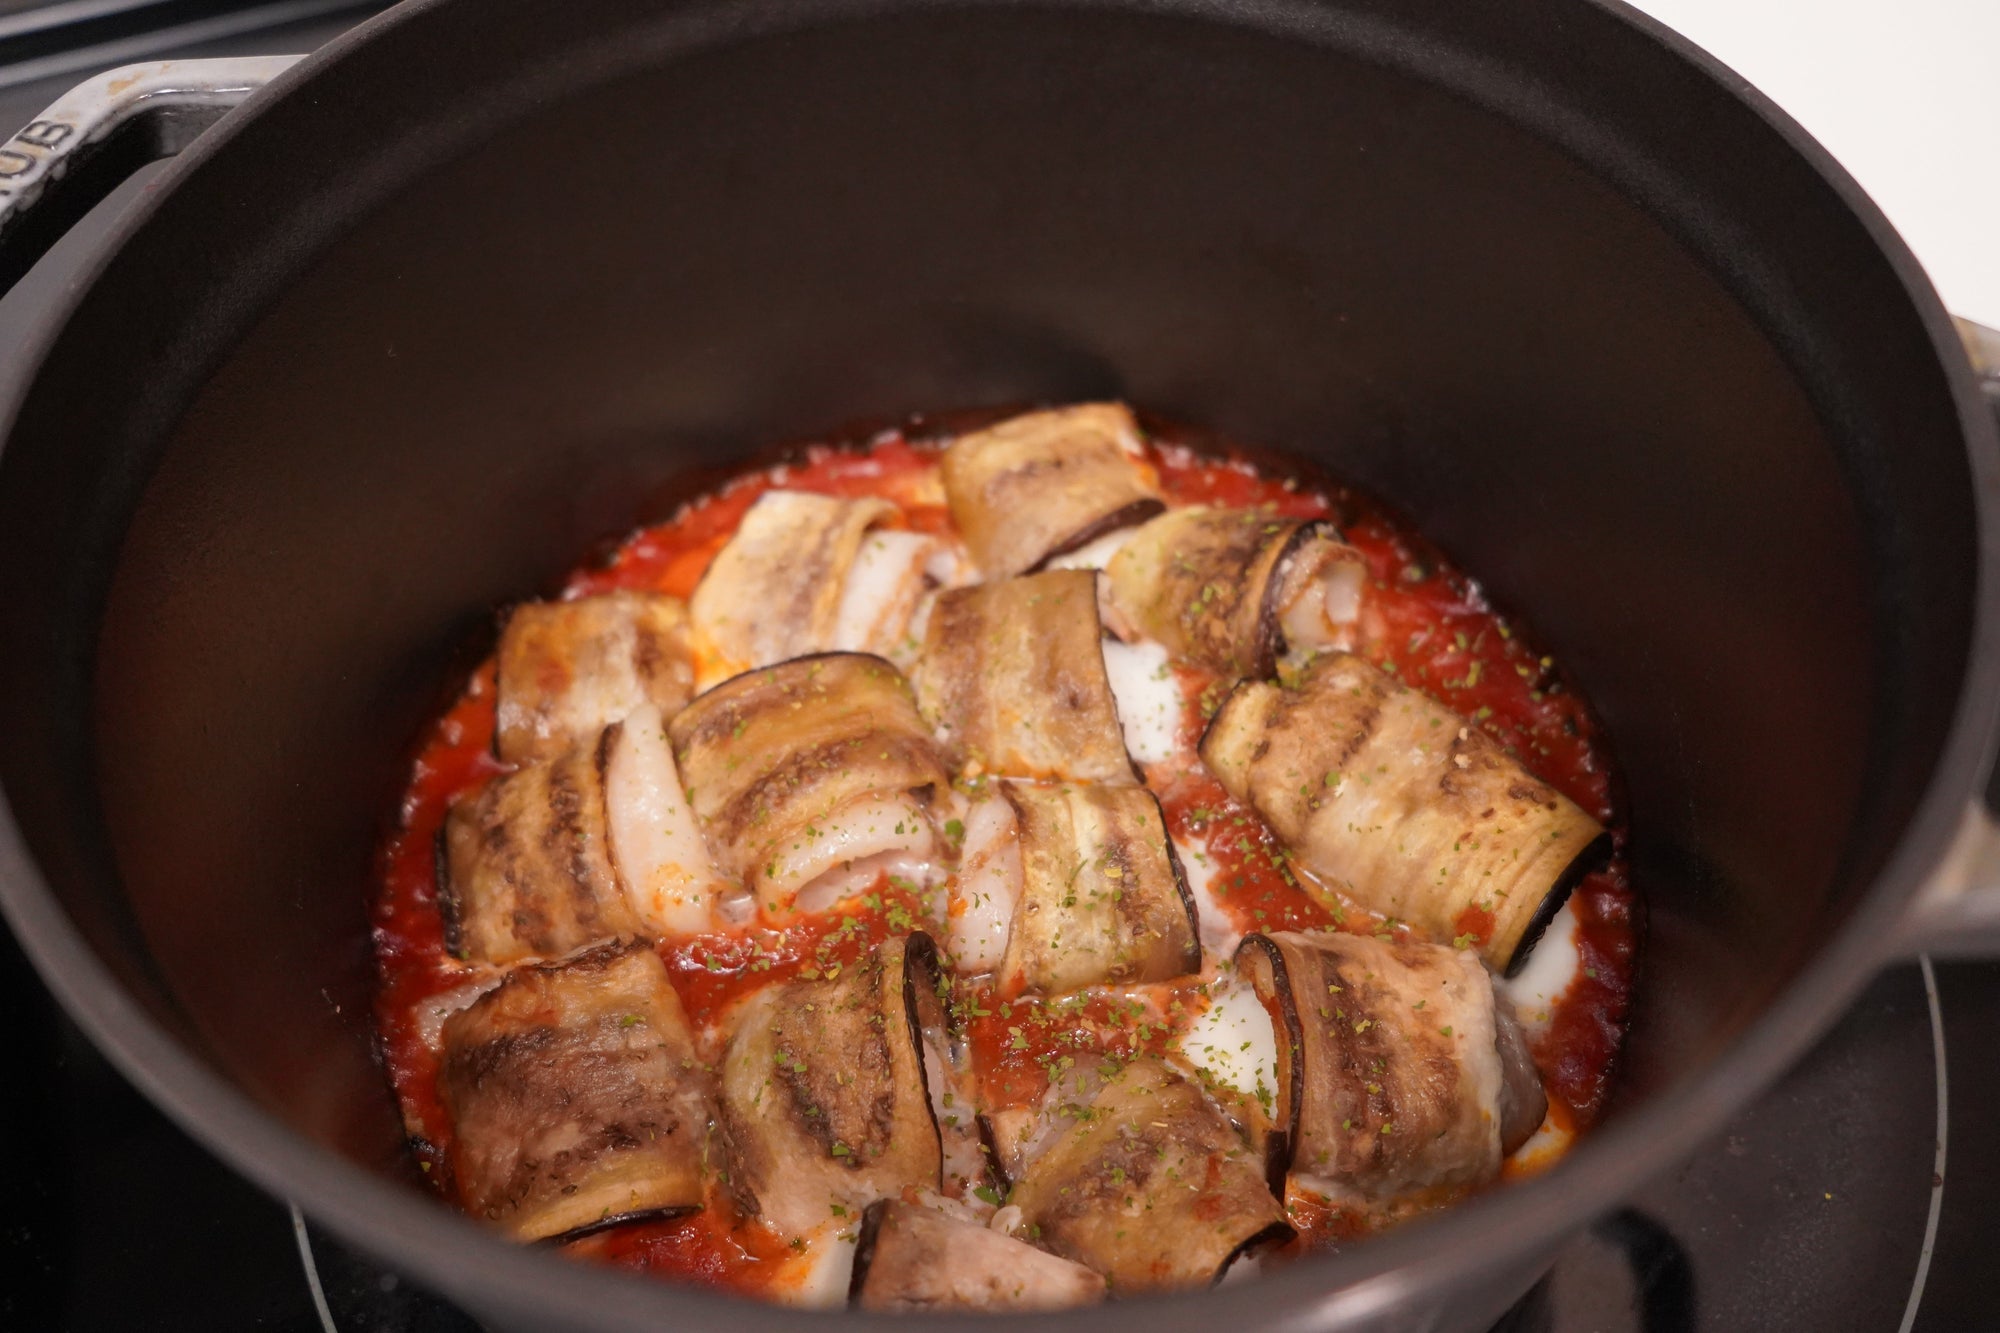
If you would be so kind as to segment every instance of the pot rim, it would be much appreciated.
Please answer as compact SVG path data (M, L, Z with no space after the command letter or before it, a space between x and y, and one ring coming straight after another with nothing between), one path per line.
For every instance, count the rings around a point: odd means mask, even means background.
M1212 1328L1217 1317L1251 1304L1271 1327L1312 1327L1382 1312L1420 1292L1523 1265L1681 1159L1795 1062L1886 961L1914 902L1944 859L1969 801L1978 801L2000 712L2000 560L2000 437L1952 322L1915 258L1859 185L1788 115L1694 43L1619 0L1574 0L1629 26L1762 121L1830 188L1889 264L1927 336L1958 413L1978 524L1975 621L1949 736L1897 847L1827 944L1709 1067L1600 1128L1550 1170L1346 1253L1315 1257L1240 1288L1126 1302L1043 1319L1049 1327L1151 1330ZM113 1063L186 1131L274 1195L293 1199L349 1242L476 1308L564 1316L610 1328L649 1328L670 1313L690 1327L733 1325L748 1309L741 1299L524 1252L434 1200L399 1186L292 1131L161 1026L117 983L41 879L10 809L0 804L0 909L51 990ZM281 75L169 165L153 192L119 221L85 272L31 332L15 401L0 405L2 442L64 327L116 254L150 219L177 184L227 147L244 126L285 99L304 99L317 75L415 20L461 0L409 0L351 30ZM1284 31L1271 15L1289 0L1247 9L1212 0L1066 0L1077 7L1135 9ZM992 1319L877 1318L848 1314L844 1327L992 1327ZM757 1320L772 1328L819 1326L828 1315L758 1304ZM868 0L831 14L909 8L896 0Z

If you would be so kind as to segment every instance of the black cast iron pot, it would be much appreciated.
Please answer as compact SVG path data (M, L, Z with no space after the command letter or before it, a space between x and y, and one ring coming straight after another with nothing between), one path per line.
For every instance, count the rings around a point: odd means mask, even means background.
M369 861L418 731L496 603L545 588L596 539L658 516L759 444L910 410L1111 395L1298 455L1386 496L1540 628L1607 720L1628 783L1632 851L1651 920L1620 1094L1600 1131L1552 1173L1434 1220L1253 1284L1047 1321L1096 1328L1479 1328L1496 1317L1568 1235L1694 1147L1797 1056L1883 962L1920 948L1994 943L1992 824L1980 804L2000 703L1993 425L1954 329L1900 241L1820 149L1729 73L1624 8L1578 0L1102 0L1098 2L415 0L283 74L173 163L91 278L37 331L0 458L0 902L49 983L118 1064L196 1136L353 1242L506 1325L554 1330L806 1325L796 1316L518 1251L440 1206L412 1176L370 1034ZM131 157L179 147L205 113L158 86L116 130L45 121L0 156L11 216L0 238L17 266Z

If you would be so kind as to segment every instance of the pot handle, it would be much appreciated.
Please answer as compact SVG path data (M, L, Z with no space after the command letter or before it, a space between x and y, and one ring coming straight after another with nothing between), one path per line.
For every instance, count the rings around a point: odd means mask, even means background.
M109 70L77 86L0 147L0 295L6 294L64 233L142 165L179 153L208 127L302 57L280 56L150 62Z
M1908 920L1899 952L1906 956L1925 953L1941 957L2000 957L2000 766L1995 769L1982 798L1969 804L1950 849ZM2000 331L1959 319L1957 325L1996 417L2000 420Z

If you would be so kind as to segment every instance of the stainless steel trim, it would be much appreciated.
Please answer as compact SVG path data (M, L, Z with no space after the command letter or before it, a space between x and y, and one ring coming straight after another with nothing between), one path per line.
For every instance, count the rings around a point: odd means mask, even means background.
M4 291L77 219L141 164L180 152L203 130L303 57L285 55L222 59L147 62L107 71L77 86L0 146L0 293Z

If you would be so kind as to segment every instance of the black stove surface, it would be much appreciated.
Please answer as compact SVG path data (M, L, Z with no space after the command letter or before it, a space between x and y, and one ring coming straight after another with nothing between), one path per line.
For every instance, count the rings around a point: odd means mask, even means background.
M1924 1333L2000 1328L2000 1065L1991 1052L2000 1030L2000 963L1900 967L1881 976L1813 1053L1689 1162L1592 1227L1501 1326L1507 1333L1673 1333L1683 1330L1913 1330ZM0 1090L0 1138L11 1150L0 1190L0 1329L79 1333L152 1329L287 1333L465 1333L477 1326L446 1304L346 1249L240 1178L170 1124L101 1059L55 1005L4 930L0 930L0 1006L12 1037ZM313 49L368 10L339 0L295 0L248 10L208 0L159 0L139 9L174 18L167 32L118 26L101 12L74 45L41 28L25 43L0 20L0 136L12 131L89 73L133 60L171 55L265 54ZM55 291L118 205L114 199L0 304L0 380L27 315Z

